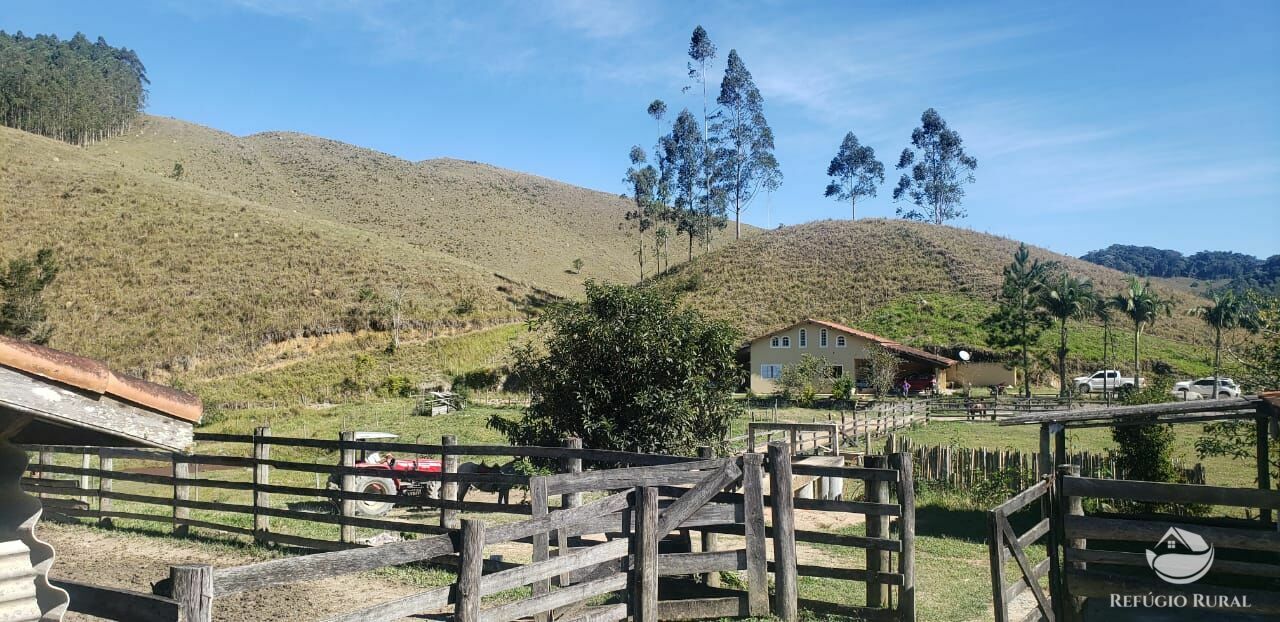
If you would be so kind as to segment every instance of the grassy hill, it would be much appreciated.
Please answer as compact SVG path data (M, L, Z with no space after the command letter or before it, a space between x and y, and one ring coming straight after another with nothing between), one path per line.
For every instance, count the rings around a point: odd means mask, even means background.
M183 166L182 182L196 187L342 225L484 266L503 277L537 286L561 296L576 296L585 278L630 281L638 277L633 247L618 226L631 202L618 196L478 163L447 159L413 162L357 146L296 133L272 132L240 137L182 121L148 116L128 135L88 148L94 160L155 176L170 175L176 163ZM569 270L575 257L585 262L580 275Z
M144 116L133 132L83 149L0 126L0 262L52 245L64 269L46 296L55 328L52 346L103 359L115 366L164 381L172 375L201 380L265 368L317 354L355 331L386 328L386 301L402 291L401 312L410 342L516 322L551 298L577 295L585 278L631 282L637 275L630 240L618 227L627 201L611 195L479 164L447 160L414 163L350 145L297 134L269 133L242 138L182 121ZM567 270L576 257L585 262L580 274ZM180 178L172 175L175 163L183 166Z
M1002 279L1002 269L1010 260L1019 242L964 229L898 220L871 219L858 221L821 221L772 230L675 267L652 285L683 294L687 303L713 316L726 319L752 337L805 317L828 319L871 330L918 346L985 346L983 320L994 308L994 298ZM1162 357L1194 374L1205 369L1207 331L1199 320L1185 315L1186 310L1204 302L1183 289L1157 283L1152 286L1174 301L1173 317L1160 318L1147 341L1145 356ZM1126 284L1126 274L1042 249L1032 248L1033 257L1061 262L1072 274L1092 280L1099 291L1110 295ZM1087 326L1073 340L1073 349L1084 358L1100 353L1101 327ZM1121 327L1121 355L1130 344Z

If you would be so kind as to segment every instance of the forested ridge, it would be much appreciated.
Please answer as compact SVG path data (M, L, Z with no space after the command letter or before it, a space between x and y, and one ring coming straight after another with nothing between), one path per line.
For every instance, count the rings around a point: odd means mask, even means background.
M84 145L123 133L145 105L148 82L144 65L132 49L112 47L101 36L93 43L82 32L67 40L61 40L55 35L26 36L20 31L12 35L0 30L0 122L7 126L75 144Z
M1081 259L1093 263L1140 276L1167 277L1184 277L1205 280L1228 280L1232 289L1269 289L1280 286L1280 255L1274 255L1266 259L1260 259L1251 255L1227 251L1201 251L1187 256L1175 250L1143 246L1114 244L1109 247L1084 254Z

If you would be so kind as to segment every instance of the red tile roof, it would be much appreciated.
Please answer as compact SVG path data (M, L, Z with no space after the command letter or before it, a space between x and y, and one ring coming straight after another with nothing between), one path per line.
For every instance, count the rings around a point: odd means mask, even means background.
M203 408L200 397L134 377L113 372L99 361L6 337L0 336L0 365L38 376L100 395L107 395L194 423L200 420Z
M785 331L805 322L812 323L859 337L873 342L891 351L936 365L943 367L949 367L956 364L955 360L902 344L887 338L863 331L838 323L809 318L766 334L752 341L763 339Z

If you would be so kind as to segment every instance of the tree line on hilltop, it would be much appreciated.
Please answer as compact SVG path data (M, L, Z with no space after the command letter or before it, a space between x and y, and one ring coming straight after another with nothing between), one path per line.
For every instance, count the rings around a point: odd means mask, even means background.
M1230 280L1229 288L1234 290L1257 289L1267 290L1280 287L1280 254L1264 259L1241 253L1226 251L1201 251L1187 256L1175 250L1133 245L1114 244L1106 248L1089 252L1081 256L1083 260L1139 276L1164 277L1184 277L1205 280Z
M148 81L145 67L132 49L112 47L101 36L94 43L81 33L62 41L55 35L26 36L20 31L11 35L0 30L0 124L78 145L84 145L123 133L145 105Z
M735 239L741 236L741 216L761 193L770 193L781 185L783 177L774 152L774 136L764 113L764 98L736 48L729 51L718 96L712 100L708 88L708 72L713 70L718 50L703 27L697 26L691 35L686 70L690 82L682 91L700 97L693 112L686 106L667 125L668 103L655 98L645 109L657 125L657 139L651 154L638 144L630 148L628 168L623 180L635 208L626 212L622 226L637 232L636 256L642 280L651 261L654 275L663 271L670 241L684 234L689 260L698 244L709 251L714 232L727 228L731 215L735 226ZM905 203L896 212L904 218L939 224L966 216L961 206L965 185L973 182L977 160L964 151L962 139L933 108L929 108L921 115L921 125L912 132L911 146L903 150L895 167L903 172L893 192L893 200ZM870 146L862 145L854 132L847 132L826 172L831 179L823 194L849 204L854 219L859 199L876 196L878 186L884 182L884 167Z

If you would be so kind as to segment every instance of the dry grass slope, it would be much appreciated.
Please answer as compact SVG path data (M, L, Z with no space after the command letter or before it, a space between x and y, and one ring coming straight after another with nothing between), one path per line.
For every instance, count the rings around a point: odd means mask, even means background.
M368 313L371 303L360 301L362 290L386 294L399 283L405 291L406 319L428 336L442 329L450 333L520 320L531 308L555 296L577 296L586 278L627 282L637 278L631 240L617 227L629 202L620 197L480 164L450 160L412 162L342 143L293 133L264 133L243 138L179 120L146 116L127 135L81 149L0 127L0 262L49 244L56 247L66 268L48 297L53 304L54 345L104 359L119 367L162 379L171 371L195 379L260 368L266 345L349 328L352 310ZM585 261L581 274L568 271L575 257ZM182 164L182 177L171 179L175 164Z
M361 290L403 280L414 307L406 318L427 328L517 321L530 297L542 296L530 288L495 277L489 269L396 239L378 236L322 219L300 217L291 210L272 208L162 177L107 164L86 151L8 128L0 128L0 229L5 259L46 246L55 246L64 269L47 297L56 329L52 345L107 360L114 365L142 373L161 368L187 370L212 361L241 357L267 341L339 329ZM468 303L472 310L461 314L460 303Z
M876 312L890 304L923 300L944 293L989 308L1002 279L1002 269L1010 260L1019 242L955 227L883 219L855 221L819 221L766 232L677 267L656 281L657 287L684 292L687 303L717 317L728 320L749 335L757 335L805 317L830 319L856 326L876 323ZM1205 330L1199 320L1185 316L1185 310L1203 302L1184 291L1158 284L1154 287L1174 301L1174 317L1160 319L1152 333L1171 340L1202 343ZM1109 294L1119 290L1128 277L1117 271L1033 247L1033 257L1061 262L1072 274L1093 280L1098 290ZM973 345L971 335L956 334L950 343ZM921 313L949 314L947 309L929 309L930 303L923 303ZM889 336L913 342L912 334L896 334Z

